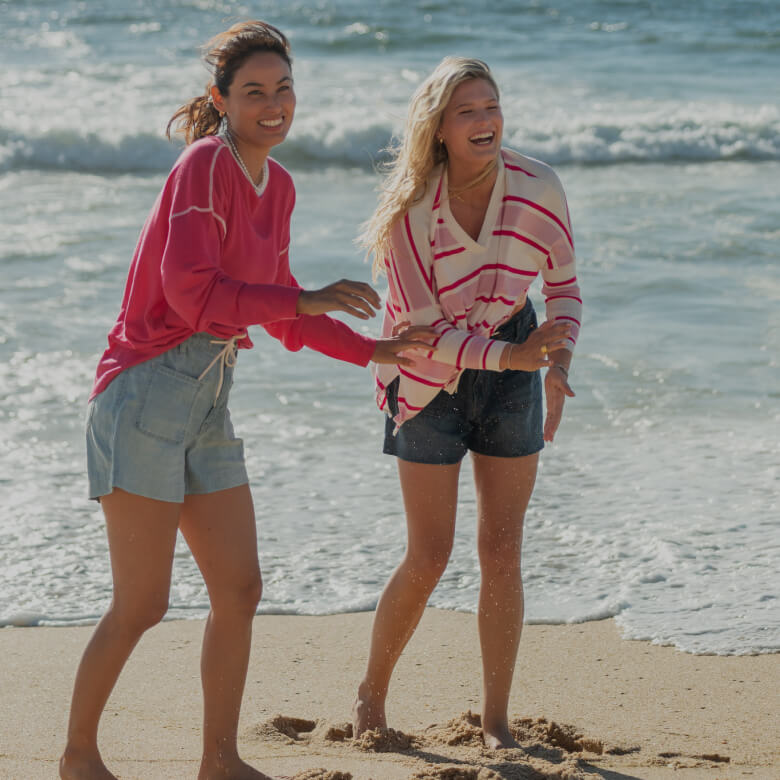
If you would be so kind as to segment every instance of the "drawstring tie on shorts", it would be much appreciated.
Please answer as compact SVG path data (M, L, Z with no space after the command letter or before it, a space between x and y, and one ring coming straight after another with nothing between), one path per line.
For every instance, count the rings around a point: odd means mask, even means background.
M236 365L238 351L237 340L244 338L248 335L245 333L238 334L228 339L215 339L210 341L211 344L220 345L224 346L198 378L200 382L214 366L219 361L220 373L213 406L216 406L223 385L224 377L224 372L226 367L232 368Z

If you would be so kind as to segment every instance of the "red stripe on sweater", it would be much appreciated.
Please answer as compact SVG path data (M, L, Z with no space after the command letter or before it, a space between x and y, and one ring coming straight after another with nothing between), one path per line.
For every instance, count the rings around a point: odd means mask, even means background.
M484 265L474 271L466 276L462 277L458 280L450 285L440 288L439 292L439 296L459 286L485 271L494 269L499 270L504 270L514 274L536 278L538 271L527 271L518 269L502 264L497 263Z
M433 259L437 260L444 257L461 253L466 251L465 247L459 247L459 248L438 253L434 254Z
M569 279L561 282L555 282L545 281L545 284L550 287L559 287L569 285L576 283L577 279L575 276Z
M511 201L514 202L521 202L541 212L557 223L566 236L570 245L573 250L573 241L568 229L564 223L554 213L543 207L541 205L522 197L508 195L503 198L503 202Z
M505 162L505 167L510 170L519 171L523 173L532 178L537 178L537 176L531 173L525 169Z
M412 410L419 411L423 409L424 407L411 406L403 396L399 396L397 400L399 404L403 404L407 409Z
M443 178L440 178L438 187L435 196L433 206L434 210L438 208L440 204L440 196L443 183Z
M407 299L397 271L394 255L391 249L390 256L390 266L394 276L397 289L399 290L403 299L406 310L407 311L411 310Z
M582 305L582 299L576 296L566 295L557 295L555 296L550 296L545 299L545 302L548 302L552 300L563 299L572 299L577 301Z
M474 300L480 300L484 302L489 303L500 301L508 305L515 305L516 301L499 296L489 297L481 296L477 296Z
M407 370L399 367L399 372L403 375L413 380L430 386L439 388L443 387L443 383L438 382L434 382L423 378L413 374Z
M511 236L533 247L545 255L549 254L548 250L529 238L510 230L494 230L492 235L504 235Z
M433 293L433 287L432 280L426 273L415 244L412 234L410 223L409 212L407 211L404 221L407 233L408 240L410 244L419 269L431 293Z
M460 361L463 353L469 341L473 339L473 336L468 336L463 342L459 350L456 360L456 367L460 369L462 367Z

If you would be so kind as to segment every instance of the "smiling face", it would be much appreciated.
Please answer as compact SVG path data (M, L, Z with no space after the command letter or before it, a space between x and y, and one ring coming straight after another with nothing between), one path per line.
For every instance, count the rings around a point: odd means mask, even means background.
M472 171L479 171L499 154L503 129L503 117L497 95L493 87L487 80L480 78L473 78L463 82L456 87L448 104L443 113L438 135L443 141L446 147L451 171L462 171L466 174Z
M226 113L232 135L243 155L254 157L265 157L272 148L284 140L292 123L296 102L291 71L287 62L275 52L258 52L251 55L236 71L227 95L222 95L216 87L212 87L212 98L217 109Z

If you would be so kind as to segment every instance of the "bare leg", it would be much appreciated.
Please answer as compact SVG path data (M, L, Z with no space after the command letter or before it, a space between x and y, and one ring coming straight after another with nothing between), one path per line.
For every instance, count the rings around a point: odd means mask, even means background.
M102 497L101 503L105 516L113 579L113 598L110 607L97 626L83 654L76 677L71 708L66 747L60 762L60 778L85 780L109 780L114 778L102 761L97 744L98 724L106 703L124 665L144 631L161 620L168 608L170 581L180 505L146 498L115 489L112 494Z
M408 538L405 556L389 580L379 600L373 625L367 669L359 688L353 711L354 732L357 737L365 730L386 726L385 702L392 672L402 652L412 635L423 613L429 597L446 568L453 542L460 464L444 466L412 463L398 459L398 467L406 512Z
M520 562L524 516L535 482L539 454L516 458L503 458L474 454L473 460L478 502L478 549L482 576L478 612L478 622L483 664L483 706L482 721L485 744L491 748L518 747L508 728L508 703L523 621L524 604Z
M240 759L237 746L237 735L241 703L246 679L251 643L252 621L261 596L262 584L257 551L257 541L254 510L248 484L210 494L186 496L182 513L181 530L203 575L209 593L211 608L205 629L201 665L204 705L203 755L198 778L202 780L229 778L233 780L270 780L267 776L254 769Z

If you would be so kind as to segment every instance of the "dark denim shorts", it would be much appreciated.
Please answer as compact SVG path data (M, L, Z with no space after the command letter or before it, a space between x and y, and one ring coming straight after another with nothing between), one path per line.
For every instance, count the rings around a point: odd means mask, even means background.
M401 425L397 434L393 435L395 424L389 416L386 420L383 452L411 462L445 465L459 463L468 450L481 454L500 457L519 457L539 452L543 447L542 392L540 372L475 370L467 369L462 372L456 393L451 394L443 390L418 414ZM529 299L524 308L499 328L492 338L513 343L523 343L537 324L536 314ZM387 387L388 407L393 415L397 414L398 378Z

